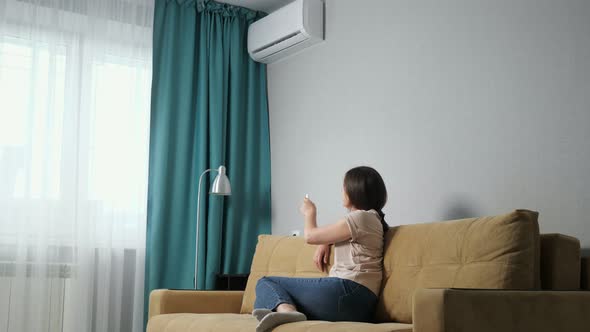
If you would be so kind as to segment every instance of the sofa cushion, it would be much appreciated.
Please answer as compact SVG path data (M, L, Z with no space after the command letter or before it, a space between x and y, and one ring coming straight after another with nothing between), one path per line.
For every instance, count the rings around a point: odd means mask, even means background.
M425 224L407 225L391 228L386 235L386 250L384 256L384 276L381 294L377 308L377 320L385 322L392 321L406 323L412 323L412 298L416 289L425 288L478 288L501 289L534 289L539 287L539 232L537 220L538 213L525 210L517 210L506 215L458 220Z
M540 264L541 270L541 283L542 289L551 290L576 290L580 289L580 276L581 272L580 255L580 243L578 239L566 235L558 234L542 234L540 239L541 241L541 259Z
M165 314L153 316L148 322L146 332L238 332L254 332L258 321L251 315L233 314L203 314L181 313L175 314Z
M154 316L149 321L146 332L254 332L258 321L249 314L195 314L181 313L179 314L167 314ZM393 331L400 332L412 332L412 325L406 324L389 323L375 324L347 322L305 321L296 323L282 325L274 329L273 332L331 332L329 331L350 332L366 331L385 332Z
M274 329L273 332L351 332L412 332L413 328L411 324L393 323L384 323L376 324L352 322L339 322L317 321L302 321L304 322L293 323L280 326Z
M255 288L259 279L264 276L310 277L311 278L327 276L327 273L319 271L313 262L313 257L315 252L316 246L306 244L303 237L261 235L260 234L251 266L251 270L247 283L241 309L241 313L252 313L255 297ZM333 259L333 252L330 261L330 263Z

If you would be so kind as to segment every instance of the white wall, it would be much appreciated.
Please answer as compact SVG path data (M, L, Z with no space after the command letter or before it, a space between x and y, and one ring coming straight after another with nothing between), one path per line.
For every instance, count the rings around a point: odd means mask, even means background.
M273 234L284 234L293 229L303 229L297 206L304 194L308 192L318 205L320 223L332 222L344 214L341 204L341 183L344 172L351 167L363 164L374 166L384 176L390 195L390 201L384 210L391 225L504 213L516 208L526 208L540 211L541 232L560 232L577 236L585 247L590 247L590 0L538 0L431 0L326 0L326 42L268 67L272 166Z

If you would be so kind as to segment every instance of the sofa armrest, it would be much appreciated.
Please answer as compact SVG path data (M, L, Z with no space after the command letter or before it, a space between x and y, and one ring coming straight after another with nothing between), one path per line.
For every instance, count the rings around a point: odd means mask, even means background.
M503 290L448 289L419 289L414 293L413 315L414 332L495 332L499 331L508 332L534 331L539 332L553 332L557 331L580 332L587 331L590 324L590 292L578 291L527 291Z
M149 318L158 315L172 313L239 313L241 307L244 291L207 291L185 290L176 290L160 289L150 292L149 309Z

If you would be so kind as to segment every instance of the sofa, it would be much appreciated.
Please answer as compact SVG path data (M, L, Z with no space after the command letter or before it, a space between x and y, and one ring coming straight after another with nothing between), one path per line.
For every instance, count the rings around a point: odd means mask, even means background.
M387 331L442 332L521 332L590 331L590 259L581 257L580 243L576 238L560 234L539 234L538 213L525 210L517 210L504 215L393 227L386 233L382 289L376 310L374 323L307 321L287 324L275 328L274 332ZM211 291L155 290L150 294L148 332L245 331L254 331L257 321L250 314L253 309L256 282L263 276L319 277L327 275L317 270L312 261L315 246L307 245L301 237L260 235L245 291Z

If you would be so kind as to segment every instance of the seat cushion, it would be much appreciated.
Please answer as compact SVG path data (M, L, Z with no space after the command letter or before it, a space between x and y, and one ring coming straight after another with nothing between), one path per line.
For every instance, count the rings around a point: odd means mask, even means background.
M273 332L366 332L364 331L373 332L412 332L413 328L411 324L393 323L386 323L372 324L368 323L346 322L309 321L305 321L303 322L293 323L280 326L274 329Z
M382 291L377 308L377 320L384 322L393 322L412 323L412 301L415 290L422 288L477 288L500 289L535 289L540 287L539 259L540 255L539 234L537 219L538 213L525 210L517 210L509 214L491 217L484 217L424 224L405 225L390 229L386 235L386 250L384 256L384 275Z
M167 314L154 316L149 321L147 328L147 332L254 332L257 324L257 320L249 314L183 314ZM329 332L333 331L344 332L372 331L379 332L387 332L391 331L408 332L412 332L412 325L406 324L390 323L374 324L350 322L305 321L296 323L286 324L275 328L272 332Z
M203 314L179 313L177 314L166 314L153 316L149 321L146 332L224 332L254 332L258 322L253 316L245 314Z

